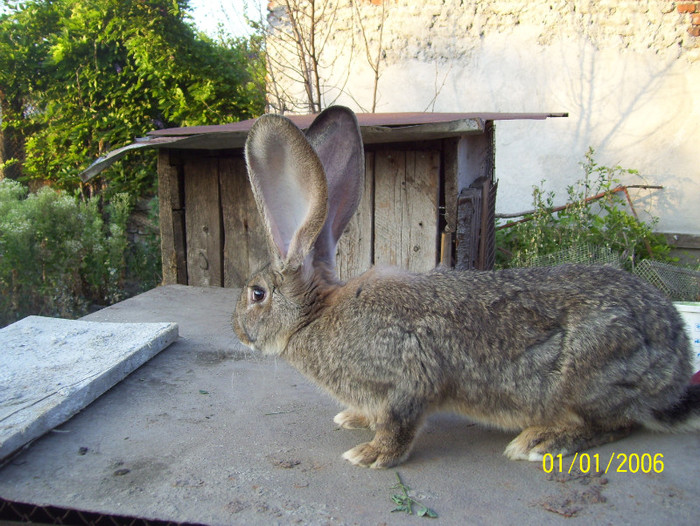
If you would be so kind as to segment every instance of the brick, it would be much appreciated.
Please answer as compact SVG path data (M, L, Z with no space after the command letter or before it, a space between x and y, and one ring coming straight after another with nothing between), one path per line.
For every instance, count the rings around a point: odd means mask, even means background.
M683 3L678 3L677 8L678 12L681 13L694 13L696 10L696 4L691 2L685 2Z
M691 20L692 25L700 25L700 13L696 13L692 15Z
M700 26L693 26L688 29L688 33L692 36L695 37L699 37L700 35Z

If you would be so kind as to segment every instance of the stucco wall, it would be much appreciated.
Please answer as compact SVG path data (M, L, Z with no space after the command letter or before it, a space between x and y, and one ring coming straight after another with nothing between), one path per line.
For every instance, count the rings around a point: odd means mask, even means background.
M560 1L390 0L364 0L354 9L349 1L341 3L324 56L342 55L343 60L326 61L324 103L343 103L361 112L372 106L373 74L364 55L362 35L356 17L360 14L372 54L377 50L382 11L385 17L376 112L411 111L569 112L569 118L543 121L502 122L497 125L496 168L499 181L498 212L517 212L531 208L531 188L543 179L563 203L566 187L582 175L580 164L589 145L596 149L599 163L638 169L645 178L624 181L664 185L662 192L637 191L636 203L660 218L658 231L700 235L700 37L694 36L700 26L694 10L700 15L700 2L638 1Z

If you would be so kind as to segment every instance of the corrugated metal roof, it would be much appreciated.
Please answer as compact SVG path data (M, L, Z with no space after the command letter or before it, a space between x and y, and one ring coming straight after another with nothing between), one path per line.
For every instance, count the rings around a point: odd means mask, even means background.
M361 113L357 115L364 143L371 144L440 139L468 134L483 133L486 121L511 120L542 120L552 117L567 117L568 113L496 113L482 112L480 113ZM243 121L221 125L172 128L149 132L146 137L137 139L134 143L110 152L96 161L80 175L83 181L87 181L112 164L131 150L151 148L203 149L210 150L243 148L248 133L256 118ZM317 115L287 115L300 129L306 129Z
M373 126L392 127L397 127L444 123L463 120L476 120L480 121L499 120L541 120L551 117L567 117L568 113L443 113L406 112L402 113L361 113L355 114L361 127ZM200 134L248 131L257 119L251 119L243 121L221 125L170 128L148 132L148 137L162 137L185 136ZM317 114L310 115L285 115L302 129L308 128Z

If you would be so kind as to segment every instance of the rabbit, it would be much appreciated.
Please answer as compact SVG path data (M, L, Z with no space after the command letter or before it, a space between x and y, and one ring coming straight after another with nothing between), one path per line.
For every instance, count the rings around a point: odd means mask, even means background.
M335 273L336 244L359 204L364 174L363 145L356 116L347 108L334 105L318 115L305 135L283 115L263 115L252 126L244 150L255 202L262 217L270 248L271 262L250 277L237 302L231 325L242 343L257 351L282 357L347 407L333 419L342 428L368 428L375 431L374 439L346 451L342 457L356 465L384 469L405 461L424 418L434 411L449 410L502 430L520 432L503 453L509 458L539 461L547 454L568 455L626 436L636 424L658 430L700 430L700 386L690 386L692 351L679 313L661 293L627 272L607 267L570 265L494 271L459 271L443 268L420 274L393 268L375 267L343 284Z

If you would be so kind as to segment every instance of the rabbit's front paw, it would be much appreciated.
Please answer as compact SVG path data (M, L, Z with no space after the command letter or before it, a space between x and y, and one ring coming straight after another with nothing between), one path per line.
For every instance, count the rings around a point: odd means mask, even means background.
M335 416L333 420L339 426L346 429L355 429L374 428L370 420L364 414L352 409L346 409Z
M374 444L374 441L361 444L347 451L343 454L343 458L355 465L373 468L386 468L391 467L401 462L403 454L394 454L383 451Z

